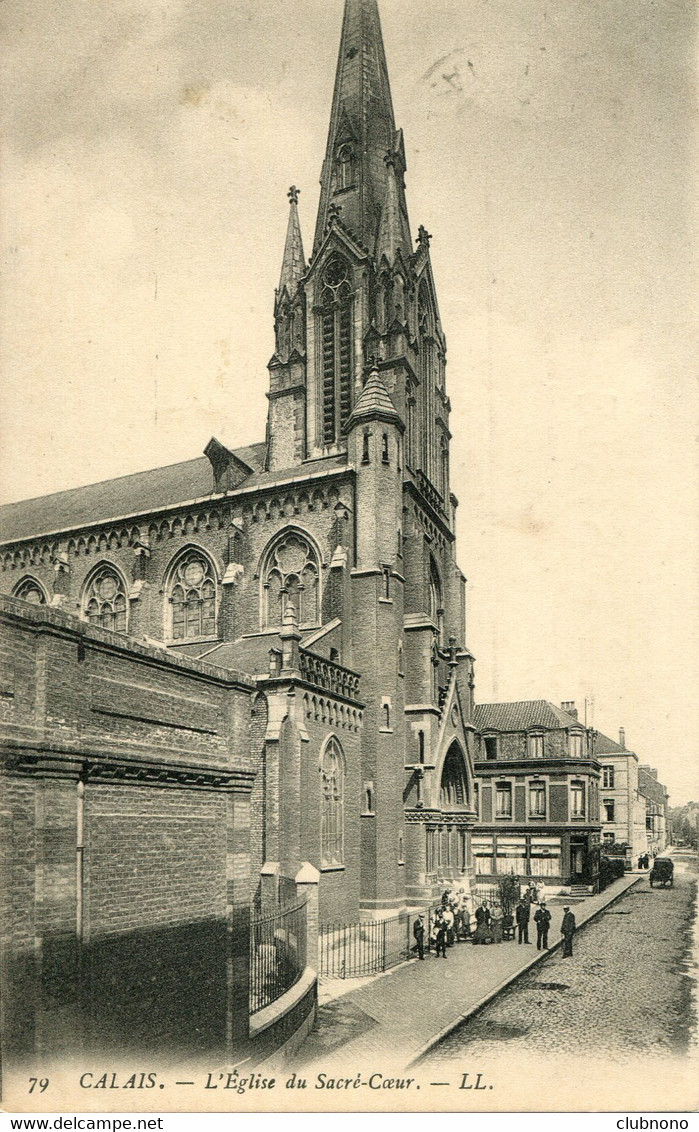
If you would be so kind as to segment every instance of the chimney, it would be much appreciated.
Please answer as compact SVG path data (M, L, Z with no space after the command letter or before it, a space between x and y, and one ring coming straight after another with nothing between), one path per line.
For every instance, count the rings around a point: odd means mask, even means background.
M561 703L561 710L565 711L575 719L578 720L578 712L575 705L575 701L566 701Z
M625 740L625 729L622 727L620 727L619 732L619 744L622 749L626 749Z

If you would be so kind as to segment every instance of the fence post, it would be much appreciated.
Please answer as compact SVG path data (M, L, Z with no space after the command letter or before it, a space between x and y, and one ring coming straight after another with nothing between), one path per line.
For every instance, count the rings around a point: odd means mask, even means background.
M262 916L274 914L279 904L279 884L280 866L278 862L265 862L260 872L260 889L261 911Z
M319 890L320 872L309 862L304 862L297 874L295 880L299 899L306 898L306 966L319 973Z

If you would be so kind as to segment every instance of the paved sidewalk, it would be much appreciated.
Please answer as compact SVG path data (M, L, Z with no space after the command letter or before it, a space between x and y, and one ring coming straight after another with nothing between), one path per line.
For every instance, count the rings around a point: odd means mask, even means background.
M448 950L447 961L427 955L425 961L411 960L386 973L323 1003L322 994L317 1027L297 1055L305 1067L331 1068L339 1062L347 1072L354 1065L364 1065L373 1058L385 1065L387 1056L404 1067L414 1063L461 1022L481 1008L512 981L561 945L560 926L564 901L558 898L555 904L548 902L552 912L551 948L546 952L537 952L535 943L527 946L513 942L476 947L464 941ZM620 897L642 878L633 873L617 880L601 894L578 901L569 899L579 928ZM534 922L530 926L530 937L537 938ZM352 979L343 984L351 988Z

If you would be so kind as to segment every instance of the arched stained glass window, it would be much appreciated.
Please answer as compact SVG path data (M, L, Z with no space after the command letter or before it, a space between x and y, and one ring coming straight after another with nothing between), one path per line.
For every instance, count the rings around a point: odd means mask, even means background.
M88 578L83 595L82 607L84 616L90 623L115 632L123 633L127 632L127 601L125 583L120 573L111 565L102 565Z
M15 588L13 596L29 603L40 605L46 604L46 596L44 590L35 579L29 577L22 580Z
M322 351L322 443L327 446L336 443L350 415L352 407L352 306L350 272L348 264L340 256L332 256L323 272L320 293L320 315Z
M467 782L464 762L461 750L457 744L452 744L444 761L440 786L440 809L450 809L466 806L468 799Z
M337 739L331 738L326 745L320 764L321 780L321 863L325 866L336 866L344 864L344 756Z
M171 575L169 599L171 606L171 638L177 640L183 640L216 634L216 603L217 591L215 574L210 560L201 552L192 549L180 559Z
M263 590L263 627L271 628L282 625L286 594L294 602L300 626L318 624L320 612L319 591L319 564L318 557L310 542L299 532L292 530L282 534L273 544L266 557L262 578Z

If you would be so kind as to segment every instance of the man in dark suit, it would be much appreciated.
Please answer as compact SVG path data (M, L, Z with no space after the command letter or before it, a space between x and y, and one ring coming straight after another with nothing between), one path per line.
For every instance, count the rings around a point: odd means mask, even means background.
M518 931L518 944L529 944L528 933L528 927L530 920L530 903L522 896L517 906L515 912Z
M561 932L564 941L563 946L563 957L572 957L573 953L573 938L576 928L576 923L574 915L570 910L568 906L565 906L563 919L561 927Z
M537 950L548 949L548 935L551 919L551 913L547 908L545 902L542 902L534 917L537 927Z
M415 940L415 945L413 949L417 951L419 960L424 960L424 938L425 932L424 921L424 917L421 913L415 921L413 927L413 933Z

